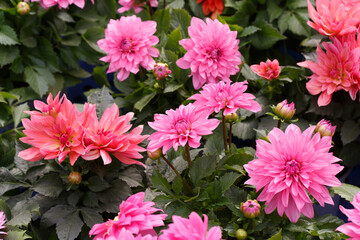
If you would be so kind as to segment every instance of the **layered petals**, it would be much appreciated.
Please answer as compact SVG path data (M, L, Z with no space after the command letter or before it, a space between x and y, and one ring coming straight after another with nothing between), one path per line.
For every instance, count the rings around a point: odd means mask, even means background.
M354 209L346 209L342 206L340 206L340 210L348 217L349 222L342 225L336 229L336 230L341 232L349 236L351 240L359 240L360 238L360 230L359 232L360 226L360 192L358 192L354 197L352 202L351 203L354 207Z
M279 78L280 70L280 68L278 60L276 59L272 61L268 59L267 60L266 62L260 62L260 64L259 65L255 64L250 66L251 70L255 73L263 78L268 81L271 81L275 79Z

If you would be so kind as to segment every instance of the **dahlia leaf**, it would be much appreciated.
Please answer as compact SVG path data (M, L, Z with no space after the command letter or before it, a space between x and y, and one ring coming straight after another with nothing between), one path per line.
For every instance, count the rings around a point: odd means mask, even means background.
M58 236L59 240L73 240L78 236L81 231L81 229L84 224L79 215L79 211L76 210L71 214L60 220L56 225L56 232Z
M16 33L14 29L9 26L5 25L1 25L3 26L0 26L0 44L5 45L14 45L19 44L18 38Z
M308 4L307 6L307 1L299 0L288 0L286 3L287 7L293 10L298 10L298 8L307 8Z
M282 229L280 229L280 231L267 240L282 240L282 237L281 232L282 234Z
M181 191L183 187L183 184L181 180L178 176L176 176L172 183L172 188L176 195L180 195L179 194Z
M104 86L104 85L110 88L111 88L111 86L107 78L106 72L107 68L107 66L95 66L93 70L93 74L92 74L94 79L99 86Z
M146 105L150 103L151 100L156 96L156 92L154 91L155 92L151 92L151 93L144 96L138 101L136 102L134 106L136 110L142 111L142 110Z
M102 89L98 89L92 92L88 97L88 102L92 104L96 104L96 113L99 120L107 108L109 108L114 104L114 100L111 95L108 89L107 89L104 85Z
M25 76L25 80L35 92L42 96L48 91L48 83L45 78L38 73L35 69L34 67L28 66L27 66L24 71Z
M92 228L95 224L102 222L103 222L103 218L102 217L96 209L92 208L81 208L80 210L82 218L84 219L84 221L88 227Z
M129 167L119 173L119 178L126 182L130 187L136 187L143 186L142 179L143 181L143 178L141 174L136 168L132 167Z
M195 159L192 164L189 171L189 175L190 179L194 184L196 186L198 186L201 179L210 176L215 172L218 158L213 155L209 155L211 156L206 156Z
M270 24L265 22L266 21L260 21L255 24L257 27L261 28L261 31L259 31L249 37L254 47L260 50L265 49L267 49L271 47L277 42L280 40L286 39L285 35L280 34L280 32Z
M101 192L97 192L97 196L99 200L102 204L100 206L101 210L109 212L117 212L119 209L119 203L123 200L124 200L131 195L132 195L132 192L129 186L123 180L119 179L116 180L112 182L111 183L111 187Z
M91 208L95 207L99 207L98 199L96 194L93 192L89 192L91 191L87 192L86 192L83 198L83 204L87 207L91 207Z
M75 21L70 14L67 13L63 11L59 11L61 12L58 12L56 17L63 21L63 22L67 22L72 23L70 22L75 22Z
M274 1L268 1L267 4L267 14L268 12L270 22L272 22L280 16L283 11L283 8L280 7L279 4Z
M241 139L251 139L255 137L256 133L253 129L258 127L258 122L255 118L254 120L245 120L235 124L233 126L232 134L237 137Z
M69 34L71 35L64 36L61 40L61 44L67 46L78 47L81 43L81 37L80 37L76 34Z
M289 20L291 16L291 12L287 11L286 11L279 17L278 21L278 25L280 32L281 33L283 33L288 29L289 25Z
M59 70L58 54L54 51L52 43L50 41L43 37L41 37L38 42L39 46L41 46L41 49L40 54L42 58L42 59L46 64L48 68L51 72L58 72Z
M168 181L156 170L155 170L152 175L151 180L152 178L152 183L154 187L155 188L168 194L172 196L174 196L173 192L171 191L171 187Z
M192 12L194 15L195 16L203 19L204 18L204 14L202 8L202 6L201 5L196 2L198 1L188 1L188 3ZM225 2L228 3L228 1Z
M28 115L27 114L23 112L29 110L29 107L27 103L23 103L23 104L17 106L12 109L12 113L14 121L14 125L16 128L19 124L22 118L24 118Z
M105 190L109 188L110 186L110 184L104 180L103 180L98 176L93 176L89 178L88 183L89 183L88 187L91 191L96 192L100 192Z
M349 201L353 201L354 196L359 192L360 192L360 188L349 184L343 183L342 182L342 186L336 187L332 187L332 188L336 194L340 195L343 198Z
M12 213L13 217L9 222L8 220L7 225L13 226L28 225L30 222L32 217L32 213L35 212L39 213L40 208L38 204L34 203L30 203L28 200L24 200L16 203L16 204L12 209Z
M245 27L242 31L241 30L240 37L245 37L255 33L256 32L260 30L261 30L261 29L255 26L249 26Z
M36 182L34 186L34 190L39 193L46 196L51 197L58 197L63 190L64 188L63 184L61 179L57 173L53 173L46 175Z
M169 67L172 72L172 74L177 81L182 82L182 78L183 76L181 73L182 69L180 69L176 64L177 59L178 61L178 55L176 54L172 51L168 50L165 50L161 52L164 53ZM184 76L185 77L187 77L188 74Z
M180 88L183 87L183 84L174 83L170 82L172 83L167 84L164 90L164 93L169 93L174 92Z
M349 143L355 140L359 136L360 128L358 123L357 123L353 120L346 120L343 125L341 129L340 136L341 134L341 139L344 145Z
M170 25L173 30L179 27L180 27L181 33L183 37L184 38L188 36L188 28L190 25L191 21L191 17L187 11L183 9L173 9L171 15Z
M116 14L117 7L116 5L116 1L114 0L108 0L106 1L98 1L96 2L97 8L101 16L106 16L110 18L115 18Z
M32 31L30 27L23 27L22 29L21 27L19 39L21 43L27 47L32 48L36 47L37 45L37 41L34 37Z
M222 190L222 192L224 192L230 188L241 175L237 173L233 172L228 172L230 173L227 173L223 176L220 179L220 183Z
M181 36L180 27L178 27L169 34L168 37L167 44L166 42L165 48L175 52L179 51L179 46L180 48L179 42L182 38Z
M183 8L185 3L184 0L174 0L170 2L171 3L167 5L166 8L169 9L169 8L176 9L181 9Z
M51 208L42 215L41 220L41 224L45 227L49 227L56 224L64 218L72 213L76 211L76 208L68 205L57 205Z
M290 17L288 22L289 30L295 34L300 35L309 36L310 34L310 29L306 22L306 20L302 18L302 16L296 13L293 13Z
M104 28L94 27L89 29L82 35L82 37L87 43L91 48L97 52L101 53L105 55L105 52L98 46L97 41L105 37L104 34Z
M160 9L158 9L154 14L153 19L157 24L157 33L159 33L163 32L167 33L170 26L170 13L169 9L164 9L166 10Z
M13 62L18 56L19 58L20 53L18 48L14 46L8 46L0 45L0 66L1 68L6 65Z
M9 240L19 240L30 239L32 238L28 235L27 235L25 230L11 230L7 232L6 239Z

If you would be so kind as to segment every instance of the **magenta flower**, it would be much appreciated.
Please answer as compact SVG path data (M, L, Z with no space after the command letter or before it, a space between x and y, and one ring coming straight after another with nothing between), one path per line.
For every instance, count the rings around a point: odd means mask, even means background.
M280 70L280 68L278 60L276 59L272 61L271 62L268 58L266 62L260 62L260 64L259 65L255 64L250 66L250 67L252 71L266 80L271 81L275 79L279 78Z
M110 153L122 162L126 164L136 164L144 166L144 164L133 159L140 159L143 157L139 152L146 150L137 144L141 143L148 135L140 135L144 126L139 126L133 129L131 132L127 133L132 126L130 122L134 114L132 113L128 113L123 116L119 116L119 109L114 103L111 108L107 108L104 112L99 122L97 119L95 108L86 104L83 112L88 112L85 118L88 120L89 124L88 128L84 130L85 132L83 139L83 143L86 148L86 153L81 156L86 160L93 160L102 157L104 164L108 164L112 161Z
M245 92L247 88L247 81L242 82L236 82L232 84L223 82L208 84L204 85L202 90L199 93L192 96L188 99L195 100L194 105L201 111L208 115L212 114L214 112L219 113L222 109L224 116L231 113L235 113L237 109L242 108L250 111L255 112L261 111L261 106L257 102L253 100L255 96L251 94Z
M286 120L291 120L295 113L296 109L295 110L295 105L293 102L289 104L288 104L286 99L280 103L279 102L275 108L274 107L274 112L276 116L283 120L288 121Z
M261 206L260 205L257 200L248 200L244 203L241 203L240 208L241 212L243 213L246 218L250 218L251 219L256 217L260 215Z
M321 137L325 136L329 136L332 137L334 135L336 128L336 126L332 126L330 122L324 119L323 119L319 122L318 122L314 130L315 133L318 132L320 133Z
M351 240L359 240L360 238L360 230L359 232L360 226L360 192L358 192L354 197L352 202L351 203L354 207L354 209L346 209L342 206L339 207L340 209L348 218L349 223L346 223L338 227L336 230L341 232L351 237L346 239Z
M171 74L171 70L169 69L167 64L165 63L156 63L154 66L153 73L157 80L164 79L170 74Z
M59 9L66 8L68 8L69 5L74 4L80 8L83 8L85 4L85 0L30 0L32 2L40 2L40 4L43 8L47 9L53 6L58 5ZM93 4L94 4L94 0L91 0ZM25 2L28 2L29 0L25 0Z
M258 197L258 201L266 201L265 213L269 214L277 208L278 213L281 217L284 212L292 222L297 222L302 212L308 218L313 218L314 214L313 206L308 194L312 195L323 207L325 203L334 204L326 186L340 186L341 182L335 176L344 168L338 164L333 164L341 160L334 156L329 151L331 147L331 137L320 137L319 132L312 136L315 126L310 127L303 132L295 125L290 124L284 133L279 128L274 128L268 135L269 142L264 140L257 140L256 151L257 158L243 166L251 178L244 183L256 186L256 191L263 189L261 193Z
M310 17L313 22L309 21L307 22L309 26L313 28L323 35L330 36L344 35L354 33L357 31L357 26L360 22L360 18L356 18L359 14L360 9L352 8L354 9L349 10L348 7L343 4L341 0L316 0L316 11L315 9L309 0L308 1L308 9Z
M219 120L215 119L210 119L200 111L191 103L185 106L181 105L177 110L167 110L165 114L155 114L154 118L155 122L148 122L150 127L157 131L149 136L150 143L148 145L147 150L153 152L161 147L164 154L172 147L177 151L179 145L184 146L187 144L193 148L199 148L201 136L212 134L212 131L219 125Z
M3 230L6 226L5 225L6 221L4 212L0 211L0 231L0 235L7 235L7 233L3 231L1 231L2 228Z
M135 13L137 13L141 12L146 3L146 1L132 0L118 0L118 3L123 6L117 10L119 11L117 12L122 13L128 11L132 8L134 9ZM149 3L151 7L157 7L158 5L158 1L156 0L149 0Z
M117 77L119 81L122 81L129 77L130 72L136 74L139 70L140 65L148 70L153 69L155 62L153 57L159 57L159 50L151 46L156 45L159 41L158 37L154 36L156 29L156 21L146 21L142 22L140 18L134 15L127 17L123 16L118 20L110 20L110 21L105 32L105 39L102 39L97 42L100 48L108 54L99 60L106 62L110 62L109 68L107 72L114 72L118 71Z
M230 31L229 27L219 22L217 19L213 20L206 18L206 24L203 20L193 17L191 21L191 25L188 29L190 39L183 39L178 42L188 51L183 57L179 59L176 63L180 68L185 69L191 68L191 73L193 84L195 89L198 89L206 83L215 83L221 80L226 82L230 82L230 75L236 74L239 70L239 65L241 64L240 53L238 49L239 40L236 39L237 33L236 31Z
M222 236L220 227L216 226L207 231L208 225L208 217L204 213L204 222L201 218L196 212L192 212L189 217L189 219L176 216L172 216L173 223L169 224L169 228L162 231L162 235L159 236L158 240L217 240L221 240L221 236Z
M154 214L154 213L162 210L152 207L155 203L150 201L146 202L143 202L144 196L145 196L144 192L140 192L131 196L127 200L122 202L119 207L120 211L117 217L113 220L108 220L107 222L100 224L95 224L90 231L88 235L96 235L93 240L108 239L129 239L127 238L118 238L122 233L124 237L130 233L133 234L136 240L144 239L148 240L152 240L153 239L144 236L148 235L156 236L156 231L155 233L154 227L163 226L164 224L163 220L164 220L167 214ZM146 237L143 238L139 235Z

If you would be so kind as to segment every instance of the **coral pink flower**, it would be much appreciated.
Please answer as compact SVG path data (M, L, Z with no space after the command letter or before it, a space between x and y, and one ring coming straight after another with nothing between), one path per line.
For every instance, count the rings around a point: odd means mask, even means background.
M197 0L197 2L198 4L202 2L203 2L202 7L203 12L205 16L207 16L211 13L212 13L211 16L212 19L216 19L217 17L217 15L221 15L224 9L224 4L223 0Z
M19 153L19 157L29 161L37 161L41 159L51 159L58 158L60 163L65 160L68 155L72 166L80 155L84 154L84 148L81 141L83 133L82 126L83 119L79 116L80 114L75 105L74 105L67 99L65 95L59 100L58 94L54 101L50 95L48 96L48 105L35 102L34 104L37 109L42 109L41 112L30 111L31 117L30 119L23 119L22 122L25 129L23 132L27 136L19 139L24 142L33 146Z
M197 109L192 103L185 106L181 105L177 110L167 110L166 114L155 114L154 118L155 122L148 122L148 125L152 128L157 131L148 138L150 141L147 148L148 151L155 151L162 147L164 155L172 146L176 152L179 145L184 146L187 144L193 148L199 148L201 136L212 134L212 131L219 125L219 120L215 119L208 119L208 116Z
M68 8L69 5L74 4L79 7L82 8L83 8L85 4L85 0L30 0L32 2L40 2L40 4L43 8L47 9L53 6L58 5L59 9L66 8ZM91 0L93 4L94 4L94 0ZM25 2L29 1L29 0L25 0Z
M352 202L351 202L354 207L354 209L346 209L342 206L340 206L340 210L348 217L349 223L346 223L337 228L336 230L341 232L351 237L346 239L353 240L359 240L360 238L360 230L359 232L360 226L360 192L358 192L354 197Z
M129 236L129 233L133 234L137 239L151 240L152 238L145 237L146 235L156 236L156 231L155 233L154 227L163 226L164 224L163 220L164 220L167 214L154 214L154 213L162 210L152 207L152 206L156 204L150 201L146 202L143 202L144 197L145 193L141 192L131 196L125 201L122 202L119 207L120 211L117 217L113 220L108 220L107 222L100 224L95 224L90 231L88 235L96 235L93 240L108 239L129 239L127 238L116 238L121 234ZM144 236L140 238L139 235Z
M191 68L191 73L193 84L195 89L198 89L206 83L215 83L221 80L226 82L230 82L230 75L236 74L239 70L238 64L241 64L240 53L238 49L239 40L236 40L237 32L235 31L230 31L228 25L221 24L216 18L214 21L208 18L205 23L203 20L193 17L191 21L191 25L188 29L190 39L183 39L178 42L188 51L183 57L179 59L176 63L180 68L185 69Z
M134 9L135 13L138 13L142 11L142 7L144 7L146 3L146 1L130 0L119 0L118 3L123 6L117 10L119 11L117 12L122 13L128 11L132 8ZM156 0L149 0L149 3L151 7L157 7L158 5L158 1Z
M357 29L357 25L360 23L360 18L357 18L360 12L360 9L354 8L350 10L343 4L341 0L316 0L316 11L315 9L309 0L308 1L308 9L310 17L313 22L309 21L306 23L313 28L323 35L330 36L344 35L348 34L355 33Z
M7 235L7 233L3 231L1 231L1 229L4 229L6 227L5 224L6 223L5 216L4 212L0 211L0 231L0 235Z
M108 164L112 161L110 153L122 162L126 164L136 164L144 166L144 164L133 159L141 159L142 155L138 152L145 151L145 150L137 144L141 143L148 135L140 135L144 126L139 126L135 128L130 132L126 133L132 126L129 121L133 118L134 113L128 113L123 116L119 116L119 109L114 103L111 108L106 109L101 117L100 121L97 120L95 108L88 107L90 106L85 104L84 111L85 112L90 108L87 119L91 120L88 127L84 130L85 132L83 139L83 143L86 148L86 153L81 156L86 160L94 160L101 156L103 160L104 164Z
M330 103L333 93L339 90L343 89L350 92L351 99L355 99L358 90L356 81L354 83L354 69L359 69L358 64L360 60L360 48L352 49L352 44L347 42L342 42L335 38L333 38L334 43L328 43L324 42L323 45L326 50L326 54L319 45L317 48L317 63L308 60L297 64L303 67L309 68L313 73L306 85L307 88L310 94L315 95L321 93L318 100L318 106L324 106Z
M220 227L216 226L207 231L208 225L208 217L204 213L204 222L201 218L196 212L192 212L189 217L189 219L178 216L172 216L173 223L169 224L169 228L162 231L162 235L159 236L158 240L190 240L188 239L195 240L221 240L221 236L222 236Z
M279 78L280 70L280 68L278 60L276 59L272 61L271 62L268 58L266 62L260 62L260 65L255 64L250 66L250 67L252 71L266 80L271 81L275 79Z
M148 70L153 69L155 62L152 57L159 57L159 50L151 46L158 44L159 40L154 34L156 31L156 21L146 21L142 22L140 18L134 15L127 17L122 16L119 20L110 20L110 21L105 32L105 39L102 39L97 42L100 48L108 54L99 60L106 62L111 62L107 73L118 71L117 77L119 81L122 81L129 77L130 72L136 74L139 70L140 65Z
M242 82L236 82L232 84L228 83L221 82L210 84L203 85L203 89L199 93L192 96L188 99L195 100L194 105L200 110L205 112L205 114L209 115L215 112L219 113L222 109L224 116L231 113L235 113L237 109L242 108L253 112L257 112L261 110L261 106L257 102L253 100L256 97L251 94L245 92L247 88L247 81Z
M243 166L249 174L250 179L245 182L247 184L256 185L256 192L263 188L262 192L258 197L258 201L266 201L265 213L269 214L276 209L281 217L285 211L285 213L291 221L296 223L302 213L309 218L313 218L314 212L311 199L309 198L308 193L312 195L323 207L325 203L334 204L326 186L340 186L341 182L335 177L343 168L341 165L333 163L341 161L328 151L331 147L331 137L320 137L319 132L312 136L315 126L310 127L303 132L294 124L290 124L284 133L279 128L274 128L268 135L269 142L264 140L257 140L256 153L257 158Z

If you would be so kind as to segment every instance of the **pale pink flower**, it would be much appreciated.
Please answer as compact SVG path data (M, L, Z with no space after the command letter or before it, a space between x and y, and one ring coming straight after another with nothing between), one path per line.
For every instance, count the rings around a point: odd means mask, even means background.
M178 146L184 146L187 144L193 148L198 148L200 145L201 136L212 134L212 131L219 125L219 120L215 119L208 119L208 116L197 109L194 105L190 103L186 106L182 105L175 110L168 110L163 114L155 114L154 116L155 122L148 122L148 125L152 128L157 131L148 138L150 141L147 148L148 151L155 151L161 147L164 155L172 146L177 152Z
M319 122L318 122L314 130L315 133L318 132L320 133L321 137L325 136L329 136L332 137L334 135L336 128L336 126L332 126L330 122L324 119L323 119Z
M74 4L78 7L81 8L83 8L85 4L85 0L30 0L32 2L39 2L42 7L46 9L47 9L53 6L58 5L59 9L66 8L68 8L69 5ZM94 4L94 0L91 0L93 4ZM29 0L25 0L25 2L28 2Z
M313 218L314 212L311 199L309 198L308 193L314 197L323 207L325 203L334 204L326 186L340 186L341 182L335 176L344 168L338 164L333 164L341 160L328 151L331 149L331 137L326 136L321 138L319 132L312 136L315 126L310 127L303 132L295 124L290 124L284 133L278 127L269 132L268 137L269 141L261 140L257 140L256 145L256 158L244 166L250 177L251 178L244 183L256 186L256 191L263 189L257 200L266 202L265 214L273 212L277 207L277 212L281 216L285 213L292 222L297 222L302 212L308 218Z
M164 220L167 214L154 214L154 213L163 210L152 207L155 203L150 201L144 202L143 200L145 195L144 192L140 192L131 196L125 201L122 202L119 207L120 211L113 221L109 219L107 222L100 224L95 224L90 231L88 235L96 235L93 240L108 239L106 240L115 239L128 239L126 238L116 238L121 234L129 236L131 233L138 240L142 239L145 240L152 240L156 233L153 227L163 226L164 224L163 220ZM150 238L145 236L147 235L153 236Z
M155 63L153 57L159 57L159 50L151 46L156 45L159 41L158 37L154 36L156 29L156 21L146 21L142 22L140 18L134 15L127 17L123 16L118 20L111 19L105 31L105 39L102 39L97 42L100 48L108 54L99 60L106 62L110 62L109 68L107 72L114 72L118 71L117 77L120 82L128 78L130 72L136 74L139 70L140 65L148 70L152 70Z
M250 67L252 71L266 80L271 81L275 79L279 78L280 70L280 68L278 60L276 59L272 61L268 59L267 60L266 62L260 62L259 66L258 64L251 65Z
M161 231L162 235L159 236L158 240L217 240L221 240L222 235L220 227L216 226L212 227L209 231L207 231L208 227L208 217L204 213L204 222L201 218L196 212L192 212L189 216L189 218L183 218L179 216L172 216L173 223L169 224L169 228Z
M213 83L208 84L204 85L200 93L192 95L189 99L196 100L193 104L201 111L208 115L212 114L214 112L219 113L222 109L224 116L228 114L235 113L237 109L242 108L250 111L255 112L261 111L261 106L257 102L253 100L255 96L249 93L245 93L247 86L247 80L242 82L236 82L232 84L223 82Z
M1 231L2 228L3 230L6 226L5 225L6 221L4 212L0 211L0 231L0 235L7 235L7 233L3 231Z
M83 143L86 148L86 153L81 156L86 160L93 160L102 157L104 164L110 164L112 160L110 154L114 156L122 162L126 164L136 164L144 166L144 164L133 159L140 159L143 157L139 152L146 150L138 145L148 136L146 135L141 135L144 126L139 126L128 132L132 126L130 122L133 117L134 113L128 113L122 116L119 116L119 109L114 103L111 108L107 108L101 117L100 121L97 120L95 108L86 104L83 111L88 113L86 117L89 121L87 129L84 129L85 133L83 139Z
M132 0L119 0L118 3L123 6L117 10L119 11L117 12L122 13L128 11L132 8L134 9L135 13L138 13L142 11L146 3L146 1ZM149 3L151 7L158 7L158 1L156 0L149 0Z
M23 119L22 122L25 129L23 131L26 136L19 139L23 142L33 146L28 149L24 150L19 153L19 157L29 161L37 161L43 159L53 159L58 158L60 163L65 160L68 155L72 166L81 154L83 154L85 150L81 141L83 133L82 126L83 120L80 116L80 114L75 105L68 100L65 95L60 100L58 94L54 101L50 95L48 96L48 104L42 104L38 101L34 102L35 107L42 112L32 111L28 111L31 115L30 119Z
M358 84L354 79L355 70L359 68L358 64L360 60L360 48L352 49L352 43L348 42L340 42L337 38L333 38L333 43L324 42L323 45L326 51L325 53L319 45L317 48L317 63L308 60L297 64L300 66L308 68L313 72L309 82L307 82L306 86L310 94L315 95L321 93L318 99L318 106L324 106L330 103L333 93L342 89L349 92L352 99L355 99L358 88Z
M182 58L178 59L176 63L180 68L185 69L191 68L191 73L193 84L195 89L198 89L206 83L214 83L221 81L230 82L230 75L233 75L239 72L239 66L241 63L241 55L238 49L239 40L236 39L237 33L236 31L230 31L228 25L220 23L217 19L213 20L207 18L206 23L199 18L193 17L191 21L191 25L188 29L190 39L183 39L178 42L188 51Z
M310 17L313 20L306 23L313 28L323 35L330 36L344 35L348 34L355 33L357 29L357 25L360 23L360 18L356 18L360 12L360 9L354 8L349 10L342 2L342 0L316 0L316 11L315 9L309 0L308 1L308 9Z
M351 203L354 207L354 209L346 209L342 206L339 207L340 209L348 218L349 223L346 223L338 227L336 230L341 232L345 234L351 238L346 238L349 240L359 240L360 238L360 192L358 192L354 197L352 202Z

